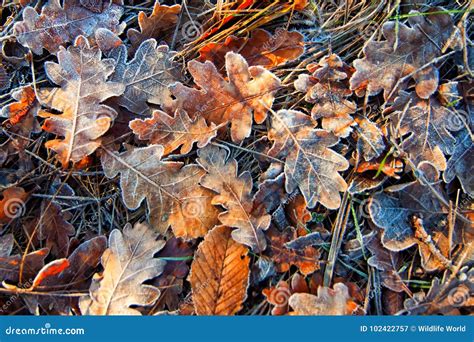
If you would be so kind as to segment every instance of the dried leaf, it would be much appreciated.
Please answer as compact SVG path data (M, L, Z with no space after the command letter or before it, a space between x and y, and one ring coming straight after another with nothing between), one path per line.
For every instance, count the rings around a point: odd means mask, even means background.
M127 62L127 50L126 46L122 44L108 53L107 56L114 59L116 63L115 69L110 79L111 81L120 83L125 86L125 90L122 96L117 99L117 103L135 114L149 114L150 110L147 103L169 106L172 100L168 86L177 81L179 77L179 74L175 64L171 60L173 54L166 45L158 45L155 39L150 39L143 42L138 48L133 59Z
M289 299L289 305L295 310L289 314L298 315L351 315L358 309L358 305L351 299L347 286L342 283L335 283L332 289L321 286L318 288L317 295L314 295L306 293L293 293Z
M217 226L206 235L205 239L199 246L192 264L189 280L191 284L194 305L197 315L232 315L238 312L241 308L247 296L247 289L249 281L249 263L250 259L247 255L248 249L231 238L232 229L225 226Z
M347 65L335 53L322 58L318 64L310 64L306 67L313 75L300 74L297 81L294 82L295 90L306 93L305 100L310 103L314 103L312 110L312 117L316 120L322 117L322 127L340 137L347 137L352 130L351 126L354 125L354 120L351 116L356 110L356 103L347 99L353 93L349 88L348 78L352 75L352 69Z
M386 101L397 92L406 88L411 77L416 81L416 92L422 99L427 99L437 90L439 79L439 72L435 65L431 64L436 58L442 55L442 49L446 46L456 50L462 47L460 31L454 25L451 15L442 8L435 7L424 13L413 11L409 12L408 22L409 26L399 21L388 21L381 28L386 41L370 41L363 49L365 57L354 61L355 72L350 81L351 87L360 96L366 93L370 96L375 95L383 90Z
M33 280L36 275L44 265L44 259L48 256L49 251L46 247L37 251L34 251L25 255L12 255L14 256L6 255L0 256L0 278L3 284L15 284L22 287L28 286L32 284ZM11 246L8 251L11 252ZM5 243L9 243L7 240Z
M189 227L173 227L181 236L189 238L201 236L214 225L216 212L211 203L212 195L200 188L198 181L205 172L198 165L192 164L182 167L182 163L176 162L161 161L164 149L162 145L152 145L142 148L134 148L120 154L105 150L101 160L106 177L112 178L121 173L120 181L122 192L122 197L125 204L129 209L137 209L146 198L151 226L163 234L170 225L170 220L177 225L192 222Z
M231 137L234 142L239 142L250 135L252 123L252 112L255 123L261 123L266 119L267 111L272 105L275 93L280 85L280 80L270 72L261 67L255 66L250 67L241 55L230 52L226 55L226 68L229 81L225 80L211 62L200 63L193 60L188 63L188 68L195 82L200 89L189 88L178 82L170 86L171 93L176 97L172 109L184 109L192 119L201 115L208 122L212 122L218 125L231 121Z
M153 117L145 120L140 119L136 119L130 122L130 127L140 140L145 140L152 144L159 144L164 146L164 156L180 148L179 154L186 154L191 151L194 143L197 142L197 147L202 148L208 144L217 134L217 130L221 127L212 123L209 127L203 117L197 117L192 121L186 112L182 111L177 111L174 117L170 116L166 113L161 111L153 111Z
M65 139L57 139L46 142L45 146L52 149L58 154L58 158L64 167L68 166L69 161L78 162L86 156L94 152L100 145L100 138L109 128L113 120L117 114L115 110L110 107L99 103L111 97L120 95L125 88L121 83L107 82L107 78L113 71L113 60L109 59L101 60L101 53L98 48L90 47L86 38L81 36L76 39L75 44L66 50L61 47L58 53L59 64L49 62L45 63L46 73L50 80L61 87L50 91L48 95L41 99L43 103L54 109L63 112L59 115L42 110L37 114L41 117L47 118L42 126L45 131L63 136Z
M458 178L464 191L470 195L474 195L474 178L472 172L472 165L474 165L474 159L473 142L470 134L465 129L456 139L456 143L452 155L448 161L446 169L443 175L445 182L449 183L456 177Z
M371 196L369 207L369 212L374 223L383 230L382 237L382 242L385 247L393 251L399 251L408 248L417 243L414 233L412 222L413 215L422 215L427 226L434 227L438 221L442 218L443 209L438 199L427 186L423 186L418 181L394 186L388 188L383 192ZM442 190L436 185L433 185L441 194Z
M5 117L9 118L9 123L14 126L23 121L28 114L36 115L37 110L39 109L39 105L37 101L36 96L34 89L30 86L26 86L17 90L11 95L13 99L17 100L17 101L2 108L1 115Z
M253 215L253 198L251 194L252 188L252 179L249 171L238 175L237 161L234 159L227 160L226 150L211 145L198 151L198 163L206 170L207 174L202 177L200 182L202 186L218 193L212 200L213 204L222 206L227 210L218 216L220 221L225 225L236 229L232 231L232 238L236 241L251 247L256 252L263 251L266 247L266 241L263 233L269 226L271 217L267 214L263 214Z
M11 187L4 190L1 195L0 206L0 224L4 224L8 223L12 220L23 215L25 210L25 204L27 199L29 195L23 188L19 187Z
M450 118L457 115L446 107L442 106L436 98L431 98L427 100L420 99L414 94L402 92L400 97L397 98L393 107L387 110L389 112L394 109L398 109L391 115L391 131L393 136L402 140L400 147L405 152L417 168L422 163L428 162L439 170L446 170L446 160L444 154L453 154L455 143L455 139L449 131L453 129L450 125Z
M179 5L168 6L164 5L160 5L159 1L157 0L154 5L152 13L148 16L142 10L138 14L138 23L140 30L137 30L132 28L127 31L127 35L133 47L137 47L144 41L151 38L158 40L163 40L163 35L164 33L173 29L178 21L178 16L181 10L181 6Z
M152 257L165 245L164 241L156 240L157 235L147 225L138 223L132 228L131 224L126 225L122 232L116 229L110 233L108 249L104 253L102 257L102 263L104 270L102 275L95 274L90 290L90 295L80 299L80 307L83 314L88 315L138 315L141 313L136 309L131 307L132 305L143 306L151 305L158 299L160 292L156 287L142 283L147 280L159 276L164 268L166 262Z
M80 5L80 0L65 0L61 6L60 0L49 0L42 8L41 14L37 13L35 8L28 6L23 11L23 21L19 22L14 25L14 32L18 42L29 48L36 54L42 54L44 48L51 53L59 52L61 47L75 40L77 36L91 37L98 28L106 28L118 34L122 32L125 27L125 23L120 23L120 18L123 13L123 7L110 2L101 13L94 12Z
M263 66L267 68L272 68L296 59L304 53L304 36L297 32L292 32L282 29L277 29L274 36L262 29L254 29L250 38L240 38L233 36L228 36L224 42L211 42L207 44L199 50L199 59L201 62L208 61L212 62L219 70L222 69L225 63L225 57L228 52L233 52L238 53L244 57L250 66Z
M338 172L346 170L349 166L348 161L342 156L329 148L337 144L339 139L327 131L316 129L314 121L308 116L300 112L291 110L281 110L273 114L272 125L268 135L269 139L273 141L273 145L268 155L285 158L286 190L290 194L298 187L304 196L309 208L315 207L318 202L330 209L337 209L340 205L340 193L347 189L347 184Z
M367 161L369 161L380 156L385 149L385 144L383 138L383 134L381 130L377 125L377 124L364 117L359 117L355 119L357 124L355 128L358 137L357 144L358 150L362 152L363 158Z

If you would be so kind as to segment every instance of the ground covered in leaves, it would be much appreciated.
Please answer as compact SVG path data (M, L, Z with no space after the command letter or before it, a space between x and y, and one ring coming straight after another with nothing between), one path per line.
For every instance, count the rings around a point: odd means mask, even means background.
M472 314L474 285L473 250L474 189L473 146L474 111L472 20L472 1L405 0L357 1L328 0L260 1L238 0L198 1L46 0L4 0L0 12L0 126L0 309L2 314L131 315L288 315Z

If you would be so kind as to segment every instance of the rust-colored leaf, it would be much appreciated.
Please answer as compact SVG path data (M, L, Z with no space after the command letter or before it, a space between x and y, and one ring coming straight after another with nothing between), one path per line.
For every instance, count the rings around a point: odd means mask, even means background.
M16 125L22 121L31 111L36 112L38 108L38 104L34 90L31 86L26 86L14 92L11 97L18 101L2 108L2 116L8 117L10 125Z
M286 191L291 194L298 187L305 198L309 208L315 207L318 202L330 209L337 209L340 205L340 193L347 189L347 184L338 172L346 170L349 166L348 161L342 156L329 148L337 144L339 140L336 136L326 131L314 128L316 124L310 117L300 112L291 110L281 110L273 113L271 129L268 134L269 139L273 141L273 147L268 153L272 156L277 156L285 159Z
M23 20L14 25L14 33L18 41L23 45L29 48L36 54L42 54L43 49L48 50L51 54L60 51L60 47L74 41L78 36L91 37L98 28L106 28L111 30L116 33L120 34L125 27L125 23L120 23L120 18L123 14L123 10L122 6L109 2L101 12L93 11L81 5L79 0L65 0L61 6L60 0L49 0L42 8L41 14L37 13L35 8L28 6L23 11Z
M142 148L133 148L120 154L105 149L101 159L106 177L112 178L121 173L120 181L123 201L129 209L137 209L142 202L146 199L151 226L163 234L171 223L181 237L191 238L201 236L214 225L217 213L211 204L212 194L204 189L200 189L199 180L205 173L198 165L190 164L183 167L181 162L161 161L164 150L162 145L152 145Z
M198 151L198 162L204 169L207 173L201 179L200 184L218 194L212 199L212 203L216 205L221 205L227 210L218 216L220 221L225 225L236 229L232 231L232 237L237 241L250 247L256 252L263 251L266 247L266 241L263 233L269 226L271 217L267 214L262 214L253 215L252 177L248 171L238 175L237 161L233 159L228 160L226 151L212 145Z
M153 38L159 41L164 40L163 34L173 29L178 21L178 16L181 10L181 5L176 5L170 6L162 5L156 0L151 14L148 17L145 12L141 11L138 14L138 23L140 30L137 30L132 28L127 31L127 35L133 47L137 47L144 41L148 39Z
M53 150L58 154L58 158L65 168L70 161L77 162L95 151L100 145L100 138L109 128L117 113L114 109L100 103L108 98L122 94L125 88L121 83L108 82L107 78L112 74L114 67L113 60L109 59L101 60L101 51L95 47L90 47L89 43L85 37L80 36L76 39L75 44L67 49L61 47L58 53L59 64L51 62L46 62L45 67L47 75L51 81L60 86L60 88L55 88L47 94L42 95L41 101L51 108L63 112L58 115L45 110L39 111L38 115L46 119L43 125L43 130L65 137L61 139L56 139L46 142L45 146Z
M131 224L126 225L122 231L115 229L110 234L107 249L102 256L102 264L104 271L102 275L96 274L91 285L89 296L81 298L80 304L81 312L86 315L138 315L141 313L136 309L130 307L133 305L144 306L153 304L159 298L160 292L155 286L143 284L146 280L156 277L162 273L165 265L164 261L154 258L154 254L163 248L165 242L161 240L156 240L157 236L147 225L138 223L132 228Z
M353 93L350 89L348 80L352 73L352 69L347 65L335 53L322 58L318 64L311 64L306 67L313 74L300 74L294 85L297 91L306 93L305 100L310 103L314 103L312 110L312 116L314 120L322 118L322 127L340 137L347 137L352 130L351 126L354 125L354 120L351 116L356 110L356 103L347 99Z
M233 52L238 53L244 57L250 66L263 66L267 68L272 68L296 59L304 53L304 36L297 32L292 32L282 29L277 29L274 36L262 29L254 29L250 38L241 38L233 36L228 36L224 42L211 42L207 44L199 50L200 55L199 57L200 61L211 61L219 70L223 68L225 63L225 57L228 52Z
M231 121L231 137L234 142L239 142L250 135L253 118L258 123L262 123L266 118L268 109L272 106L275 93L280 88L280 80L270 72L259 66L249 66L242 56L230 51L226 56L226 65L228 81L221 76L214 64L208 61L204 63L193 61L188 62L188 69L199 89L186 87L181 83L177 83L170 86L171 93L177 98L172 105L173 109L184 109L192 119L201 115L208 121L219 125Z
M442 49L447 46L455 50L460 49L462 45L460 32L453 23L451 15L442 8L435 7L424 13L411 10L408 20L409 26L399 21L388 21L383 25L382 30L385 40L381 41L370 41L363 49L365 57L354 61L355 72L350 81L351 87L360 96L366 93L370 96L384 91L384 98L388 100L399 91L406 88L409 80L413 78L416 82L416 92L423 100L428 98L437 90L439 79L439 73L437 67L431 63L442 54Z
M191 273L189 279L191 284L193 299L195 310L198 315L232 315L238 312L241 308L247 296L247 289L249 281L249 264L248 249L231 238L232 229L225 226L219 226L211 230L199 246L191 266Z
M179 154L186 154L191 151L194 143L197 142L197 147L202 148L208 144L217 134L217 131L220 127L212 123L209 127L206 123L205 119L201 117L197 117L192 121L186 112L182 111L177 111L174 117L170 116L166 113L161 111L154 111L152 118L146 119L136 119L130 122L130 127L140 140L145 140L152 144L159 144L164 146L164 156L180 148Z

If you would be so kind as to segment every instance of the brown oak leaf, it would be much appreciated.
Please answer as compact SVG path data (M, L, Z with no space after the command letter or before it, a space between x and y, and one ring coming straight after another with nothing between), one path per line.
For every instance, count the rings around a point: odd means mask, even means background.
M191 238L202 236L216 223L217 211L211 203L213 196L212 192L202 188L198 183L200 179L206 172L197 165L191 164L184 166L181 162L161 161L164 150L162 145L152 145L142 148L133 148L120 154L104 149L101 161L106 176L112 178L121 173L120 182L123 200L128 209L137 209L146 198L148 213L152 227L163 234L171 224L175 233L182 237Z
M357 133L357 147L360 152L365 160L369 161L380 156L385 149L385 143L383 138L384 136L381 129L379 128L377 124L364 117L357 117L355 121L357 125L354 128Z
M181 10L181 5L175 5L171 6L161 5L158 0L157 0L154 5L152 13L148 16L142 10L138 14L138 23L140 30L132 28L127 31L127 35L133 47L136 48L144 41L148 39L153 38L159 41L163 40L163 34L173 29L178 21L178 17Z
M193 301L196 313L199 315L233 315L239 311L247 296L247 289L249 282L249 276L250 272L249 265L250 259L248 255L248 249L244 246L231 238L232 228L224 226L217 226L207 234L204 240L199 246L191 266L191 272L189 278L191 284Z
M172 105L173 109L184 109L192 119L198 116L204 117L207 122L212 122L218 125L231 121L231 137L234 142L239 142L250 135L253 118L256 123L261 123L266 119L268 109L273 105L275 92L280 88L280 80L268 70L258 66L249 66L242 56L230 51L226 56L226 65L228 81L222 77L212 62L201 63L194 60L188 63L188 69L199 89L187 87L178 82L170 86L171 93L177 98Z
M472 137L467 130L463 130L456 138L456 142L453 153L447 163L447 167L443 175L444 180L448 183L452 181L456 177L458 178L465 192L470 195L474 195L474 178L472 172L472 165L474 165L474 146Z
M165 244L163 240L156 240L157 234L145 224L137 223L133 228L129 223L121 230L115 229L110 234L108 242L108 249L103 253L101 261L104 270L101 275L96 274L92 282L89 295L81 298L79 304L82 314L87 315L140 315L140 311L130 306L146 306L154 304L161 293L157 288L151 285L144 284L145 281L158 276L163 272L165 262L154 257L155 253L162 249Z
M292 32L282 29L277 29L274 36L262 29L254 29L250 38L241 38L233 36L228 36L224 42L211 42L199 49L199 60L203 62L207 60L212 62L219 70L222 69L225 63L225 55L229 52L236 52L243 56L251 67L259 65L268 68L272 68L296 59L304 53L304 36L297 32Z
M314 103L312 110L312 117L316 120L322 117L322 127L340 137L347 137L352 130L351 126L354 125L354 120L351 116L356 110L356 103L347 99L353 93L349 88L349 78L353 71L350 67L343 62L340 57L335 54L331 54L322 58L318 64L309 64L306 69L313 74L300 74L298 78L294 83L294 86L297 91L306 93L305 100L310 103Z
M153 112L152 118L144 119L136 119L130 122L130 127L140 140L145 140L152 144L159 144L164 146L164 156L180 148L179 154L186 154L191 151L194 143L197 142L197 147L202 148L210 143L211 139L215 137L220 126L216 126L213 122L209 127L206 123L205 119L201 117L197 117L192 121L186 112L178 110L173 117L164 112L158 110Z
M58 158L65 168L71 160L75 163L92 153L101 145L100 138L110 127L113 120L117 114L115 110L100 103L109 98L122 94L124 90L124 84L106 81L112 73L114 68L114 62L110 59L101 60L101 51L95 47L90 47L89 43L85 37L79 36L73 45L66 50L61 47L58 53L59 64L52 62L45 62L46 74L51 81L60 86L49 91L41 96L41 102L53 109L58 110L63 114L54 114L45 110L40 110L38 115L46 119L43 125L43 130L65 137L61 139L56 139L46 142L45 146L58 153Z
M36 115L36 113L39 108L39 106L34 89L30 86L26 86L17 90L11 95L13 99L17 100L17 102L12 103L2 108L1 115L8 118L10 124L14 126L18 124L25 119L28 114Z
M42 8L41 14L38 14L35 8L28 6L23 11L23 20L14 25L14 33L18 41L23 45L29 48L36 54L42 54L43 49L47 50L51 53L59 52L61 47L75 40L77 36L91 37L98 28L106 28L118 34L122 33L125 27L126 23L120 23L120 18L123 13L123 7L114 3L109 2L101 13L91 11L85 7L81 6L80 0L64 0L62 6L60 0L49 0Z
M460 30L454 26L451 15L442 8L435 7L424 13L411 10L408 20L409 26L399 21L388 21L383 25L382 30L385 40L381 41L371 41L365 45L363 50L365 57L354 61L355 72L350 81L351 89L355 90L357 95L361 96L366 93L370 96L375 95L384 90L384 99L389 100L399 91L406 88L410 77L416 81L416 92L420 98L428 99L437 89L439 80L439 71L432 63L435 59L443 54L442 49L447 46L455 50L462 48Z
M313 128L317 125L310 117L301 112L290 110L281 110L273 114L271 126L268 137L274 143L268 155L285 159L284 169L286 176L285 188L288 193L292 193L298 187L305 198L309 208L315 207L318 202L330 209L337 209L340 205L340 193L348 189L344 178L337 172L346 170L349 166L348 161L342 156L329 148L337 144L340 139L329 132Z
M232 237L237 241L250 247L256 252L263 251L266 247L264 232L269 226L271 217L267 214L253 214L253 197L251 193L253 184L250 172L246 171L238 176L237 160L233 159L228 160L226 150L210 145L205 148L197 151L199 157L197 161L207 173L200 179L200 185L217 193L212 200L213 204L222 206L227 210L219 215L219 220L225 225L236 229L232 231Z

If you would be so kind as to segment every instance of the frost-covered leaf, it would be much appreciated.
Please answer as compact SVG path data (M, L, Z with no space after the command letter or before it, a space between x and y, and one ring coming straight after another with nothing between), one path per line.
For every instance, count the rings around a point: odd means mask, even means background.
M23 11L23 20L14 25L14 33L20 43L29 48L36 54L42 54L43 48L54 54L59 51L61 46L74 41L78 36L91 37L97 29L102 28L108 29L118 34L122 32L125 27L125 23L120 23L120 18L123 14L123 10L122 6L109 2L101 12L92 11L81 5L79 0L64 0L62 6L60 0L49 0L42 8L41 14L38 14L35 8L28 6Z
M235 52L241 54L247 61L250 66L260 65L269 68L275 67L285 63L296 59L304 53L304 36L298 32L292 32L282 29L277 29L274 36L262 29L253 30L250 38L241 38L233 36L228 36L224 42L211 42L207 44L199 50L199 57L200 61L211 61L219 70L224 67L225 61L225 55L229 52Z
M234 142L239 142L250 135L253 118L256 123L261 123L266 119L268 109L273 105L274 95L280 85L280 80L270 72L259 66L250 67L242 56L230 51L226 56L226 67L228 80L224 79L214 65L210 62L201 63L194 60L188 63L188 68L195 82L200 89L186 87L181 83L176 83L170 87L171 92L176 98L173 104L173 109L184 109L192 119L198 116L204 117L207 122L212 122L218 125L231 121L231 137Z
M463 130L457 137L455 146L452 155L448 161L446 169L443 176L445 181L448 183L452 181L456 177L458 178L465 192L470 195L474 195L474 176L472 170L474 163L474 154L473 141L471 136L467 130Z
M232 238L236 241L251 247L256 252L263 251L266 247L264 232L269 227L271 216L266 214L259 214L255 215L253 212L252 180L250 172L246 171L238 175L237 161L233 159L228 160L226 150L211 145L198 151L198 162L207 173L202 177L200 182L202 186L213 191L218 194L212 200L213 204L222 206L227 210L218 216L220 221L225 225L236 229L232 231Z
M369 161L381 155L385 148L385 144L383 138L383 134L381 130L377 125L377 124L364 117L359 117L355 119L357 125L354 130L357 132L358 141L357 139L357 146L366 161Z
M306 93L305 100L310 103L314 103L312 110L312 116L314 120L322 118L322 127L340 137L347 137L352 130L351 126L354 125L354 119L350 116L356 111L356 103L347 99L353 93L349 88L348 79L353 72L351 68L347 65L335 53L322 58L318 64L311 64L307 66L307 70L311 72L311 75L305 74L300 74L297 81L294 82L295 90Z
M250 272L249 265L250 259L248 255L248 249L241 244L237 242L231 237L232 229L225 226L217 226L207 234L204 240L199 246L195 254L193 262L191 266L191 273L188 280L191 282L192 296L195 310L198 315L232 315L238 312L246 298Z
M132 28L127 31L127 35L133 47L137 47L144 41L148 39L153 38L159 41L164 40L163 33L173 31L178 20L178 17L181 10L181 5L176 5L170 6L162 5L156 0L152 13L148 16L142 10L138 14L138 23L140 30Z
M140 140L145 140L152 144L159 144L164 146L164 154L166 155L180 148L179 154L185 154L190 152L195 142L197 142L197 147L202 148L208 144L217 134L217 131L220 127L212 123L209 127L206 123L205 119L201 117L197 117L192 121L186 112L182 111L177 111L173 117L164 112L158 110L153 112L152 118L144 119L136 119L130 122L130 127Z
M172 99L168 87L179 79L179 74L174 63L170 60L173 54L166 45L158 45L155 39L150 39L143 42L138 48L132 60L128 61L126 45L121 45L107 53L107 56L114 59L116 63L115 69L110 79L111 81L121 83L125 86L125 90L122 96L117 99L117 103L135 114L149 114L150 110L147 103L169 106Z
M188 228L197 231L201 234L212 228L215 218L209 217L216 213L211 204L212 194L200 190L199 180L205 173L198 165L190 164L183 167L183 162L161 161L164 150L162 145L152 145L142 148L132 148L120 154L104 149L101 161L106 176L112 178L121 173L120 184L122 191L122 197L125 204L129 209L137 209L146 198L146 200L151 226L163 234L170 225L170 216L174 216L172 222L187 222L192 219L194 223ZM200 217L201 213L205 213L202 221ZM176 229L181 230L187 229L182 227ZM197 237L195 233L191 237Z
M309 208L315 207L318 202L330 209L337 209L340 205L340 193L347 189L347 185L344 179L338 172L346 170L349 166L348 161L342 156L329 148L338 143L339 139L329 132L314 128L316 124L310 117L300 112L291 110L281 110L273 114L271 128L268 134L269 139L274 143L268 155L285 158L286 190L290 194L298 187L305 198Z
M382 30L385 40L381 41L370 41L363 49L365 57L354 61L355 72L350 81L351 87L360 96L367 92L369 96L377 94L383 90L385 99L406 88L408 84L409 78L397 86L398 82L405 77L410 76L416 81L416 92L420 98L428 99L437 89L439 80L439 73L437 67L430 63L442 54L442 50L446 45L456 50L462 48L460 30L454 25L451 15L442 8L435 7L424 13L414 11L410 12L407 25L399 21L388 21L383 25Z
M140 315L140 311L130 306L143 306L152 305L159 298L160 292L155 286L143 284L146 280L159 276L163 271L166 262L153 257L155 253L162 249L165 244L163 240L156 240L157 236L147 225L138 223L133 227L128 223L122 231L115 229L110 234L107 249L102 256L101 262L104 269L102 275L96 274L91 285L89 296L81 298L80 303L81 312L85 315Z
M55 151L64 167L71 161L76 163L96 150L101 145L100 137L108 130L117 114L115 110L100 103L109 98L122 94L125 88L121 83L108 82L107 78L112 74L114 67L114 62L110 59L101 60L101 51L95 47L90 47L89 43L85 37L79 36L76 40L74 46L70 46L67 50L61 47L58 53L58 63L49 62L45 63L46 74L51 81L60 86L42 94L41 99L42 103L53 109L61 112L61 114L54 114L46 110L39 111L38 115L46 119L42 127L45 131L62 136L64 139L56 139L46 142L45 146Z

